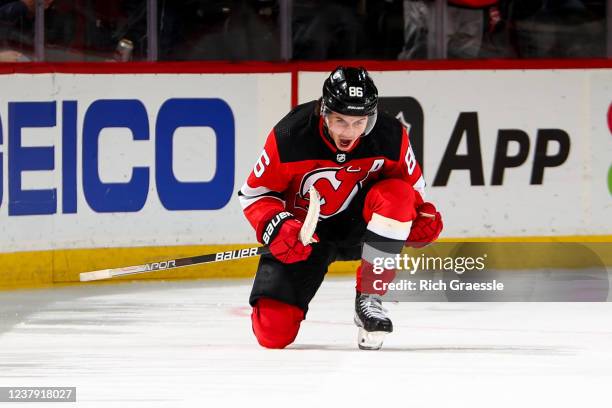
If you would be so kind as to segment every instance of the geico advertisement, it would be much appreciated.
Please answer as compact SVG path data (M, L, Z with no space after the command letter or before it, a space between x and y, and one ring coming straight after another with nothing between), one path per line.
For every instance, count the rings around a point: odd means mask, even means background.
M379 90L381 108L404 122L409 129L416 157L423 166L428 186L428 198L436 203L445 216L445 237L456 237L583 235L608 234L612 231L611 197L607 187L612 143L606 124L606 113L610 104L610 70L535 70L527 71L425 71L371 72ZM319 97L326 73L300 73L299 100L303 102ZM591 77L596 71L599 76L596 84ZM602 170L601 160L609 166Z
M254 160L253 146L263 145L265 137L277 119L276 112L286 112L290 105L289 74L219 75L45 75L0 75L0 177L0 247L2 252L59 248L118 246L235 243L253 241L253 232L243 216L235 195L251 168ZM271 89L288 90L284 92L270 92Z

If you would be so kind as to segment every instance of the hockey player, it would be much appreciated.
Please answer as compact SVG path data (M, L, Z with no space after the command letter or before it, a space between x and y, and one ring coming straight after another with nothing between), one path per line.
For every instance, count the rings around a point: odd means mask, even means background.
M374 275L373 266L375 257L395 257L405 245L422 246L434 241L442 231L442 220L434 205L423 201L425 183L409 142L407 131L397 119L377 110L378 92L372 79L364 68L337 67L324 82L322 98L296 107L276 125L269 135L258 161L238 195L246 217L255 230L259 241L269 246L272 255L261 256L250 296L252 327L259 344L268 348L283 348L292 343L307 312L309 303L319 288L330 264L337 260L361 260L356 279L355 322L359 328L358 344L361 349L380 349L385 333L393 332L392 323L382 305L381 296L383 292L375 289L374 280L389 282L396 276L393 268ZM297 238L308 207L308 191L313 185L320 194L320 218L314 238L318 242L305 245Z

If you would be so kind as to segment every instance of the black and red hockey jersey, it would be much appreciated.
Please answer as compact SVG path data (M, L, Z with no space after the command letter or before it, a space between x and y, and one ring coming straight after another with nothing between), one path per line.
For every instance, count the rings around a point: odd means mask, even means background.
M266 223L278 212L289 211L299 219L304 219L308 205L308 191L313 184L321 196L320 219L332 218L345 211L358 192L380 179L389 178L400 178L406 180L423 196L425 184L420 167L411 148L406 130L398 120L383 112L379 112L375 127L368 135L359 139L348 152L339 151L326 133L322 118L319 114L317 100L298 106L282 119L269 134L263 150L249 177L238 193L245 215L256 231L258 240Z

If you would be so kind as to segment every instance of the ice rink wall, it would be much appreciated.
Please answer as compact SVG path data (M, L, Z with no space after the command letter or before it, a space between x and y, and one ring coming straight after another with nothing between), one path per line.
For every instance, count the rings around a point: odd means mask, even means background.
M270 128L294 105L320 97L323 78L336 63L306 64L155 64L0 65L0 288L48 285L77 281L79 272L244 247L254 244L255 235L243 216L236 194L255 162ZM428 198L437 204L446 220L443 239L452 241L475 240L612 242L612 61L598 61L365 63L379 87L382 108L397 117L410 129L411 140L428 182ZM139 275L144 278L247 277L254 275L256 259ZM339 264L332 269L338 273L352 272L354 265Z

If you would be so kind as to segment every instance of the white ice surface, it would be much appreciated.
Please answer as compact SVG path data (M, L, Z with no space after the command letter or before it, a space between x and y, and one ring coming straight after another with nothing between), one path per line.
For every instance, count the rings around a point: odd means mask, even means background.
M311 305L311 309L295 343L286 350L263 350L251 334L248 301L250 281L141 282L0 293L0 386L77 386L77 404L0 404L4 406L153 407L320 407L383 406L412 407L579 407L612 406L612 303L387 303L396 329L388 338L382 351L359 351L356 346L356 329L352 322L354 291L352 280L326 280Z

